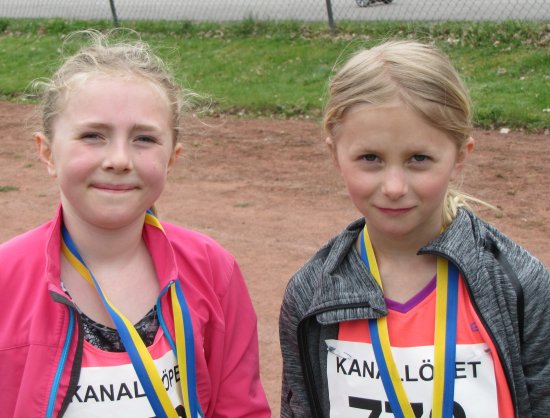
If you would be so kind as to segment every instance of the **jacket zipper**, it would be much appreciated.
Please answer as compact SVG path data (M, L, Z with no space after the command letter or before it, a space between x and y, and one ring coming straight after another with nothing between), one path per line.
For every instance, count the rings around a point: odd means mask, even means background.
M72 308L69 307L69 323L67 332L65 340L63 346L61 357L59 362L57 368L54 378L48 402L48 405L46 414L46 418L51 418L53 415L56 400L60 382L66 363L67 357L71 342L74 329L75 321L75 314Z
M370 307L370 305L363 303L358 303L356 304L350 304L338 305L328 308L320 309L311 313L300 321L297 328L300 356L302 367L304 371L304 378L308 394L311 402L312 418L322 418L322 409L321 407L313 378L312 366L307 351L307 333L304 329L307 323L318 314L334 310L349 308L361 308Z
M61 355L53 381L45 417L49 418L53 416L56 400L59 394L59 387L63 373L67 366L67 360L72 338L74 337L74 331L76 326L79 330L77 336L77 346L72 366L72 370L68 387L64 397L58 417L62 417L66 411L70 401L76 392L78 382L80 374L80 369L82 360L82 356L84 336L82 330L83 328L80 316L74 304L64 296L55 292L51 292L52 299L56 302L65 305L69 312L69 323Z

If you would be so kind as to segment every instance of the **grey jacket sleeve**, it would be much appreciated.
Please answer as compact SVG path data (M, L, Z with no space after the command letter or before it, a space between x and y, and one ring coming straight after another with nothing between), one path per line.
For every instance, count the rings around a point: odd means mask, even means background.
M516 415L522 417L538 417L547 416L550 409L550 350L548 345L550 333L550 273L543 263L523 248L490 225L489 233L484 236L498 246L506 261L495 263L493 259L484 258L486 268L490 273L492 285L500 287L505 295L506 303L502 304L496 299L485 307L489 315L499 316L513 325L514 329L492 329L500 341L504 341L500 348L503 352L504 360L508 359L512 377L510 390L515 394ZM513 291L512 281L519 281L521 292Z
M519 278L523 288L524 296L524 342L520 353L533 417L539 417L546 416L550 410L550 351L549 347L550 325L550 272L537 259L522 257L523 264L512 263L521 267Z

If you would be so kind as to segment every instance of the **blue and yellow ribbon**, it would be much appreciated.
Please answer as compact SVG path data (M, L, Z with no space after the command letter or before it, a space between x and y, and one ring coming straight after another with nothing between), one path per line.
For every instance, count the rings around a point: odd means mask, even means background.
M101 289L99 284L80 255L67 229L63 225L62 230L62 253L81 276L96 289L105 308L112 319L119 333L121 339L156 417L179 418L162 382L160 375L148 350L132 323L112 304ZM184 407L189 417L198 418L203 416L197 398L193 332L190 314L180 282L176 279L170 285L176 343L173 342L163 321L163 328L177 359L181 378L181 388ZM151 211L147 211L144 222L164 231L161 224ZM157 305L160 309L160 296Z
M437 257L436 302L436 317L434 341L434 382L432 412L432 418L453 418L455 373L456 365L456 340L458 297L458 269L442 257ZM383 385L394 415L399 418L416 418L403 386L392 354L386 317L371 319L368 322L374 352ZM382 283L373 248L365 225L361 238L361 257L364 263L382 289Z

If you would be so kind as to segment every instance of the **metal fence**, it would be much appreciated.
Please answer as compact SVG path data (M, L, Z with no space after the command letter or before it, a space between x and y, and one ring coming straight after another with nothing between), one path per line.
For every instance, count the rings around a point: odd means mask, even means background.
M57 17L71 19L111 19L116 16L120 21L129 20L217 21L237 21L249 18L257 20L281 20L326 21L332 18L336 22L341 20L380 21L390 20L409 21L474 20L487 20L498 21L512 19L550 21L550 0L221 0L60 0L0 0L0 17L9 18L50 18Z

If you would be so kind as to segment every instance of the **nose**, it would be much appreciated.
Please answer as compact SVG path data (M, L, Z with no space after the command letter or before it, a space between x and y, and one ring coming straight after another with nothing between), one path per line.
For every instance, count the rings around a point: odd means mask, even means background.
M399 199L407 193L408 189L406 174L402 169L394 168L390 168L385 171L382 186L382 192L389 198L393 200Z
M110 141L109 146L105 148L105 153L103 164L103 168L107 170L111 170L115 172L124 172L132 169L132 164L131 151L128 143L125 138L120 140L117 139Z

